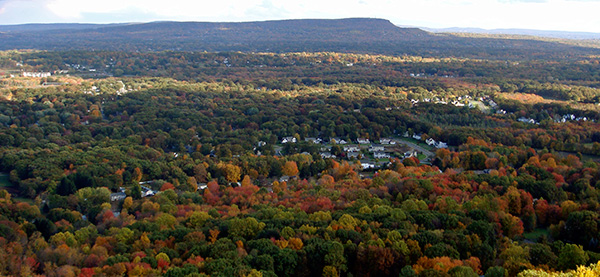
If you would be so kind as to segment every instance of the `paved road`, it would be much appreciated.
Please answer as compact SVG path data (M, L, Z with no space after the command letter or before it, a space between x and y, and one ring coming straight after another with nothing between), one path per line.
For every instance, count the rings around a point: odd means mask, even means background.
M425 163L430 163L433 158L435 155L436 154L416 144L402 139L398 139L399 143L399 144L403 144L412 148L413 148L427 156L427 158L420 162Z

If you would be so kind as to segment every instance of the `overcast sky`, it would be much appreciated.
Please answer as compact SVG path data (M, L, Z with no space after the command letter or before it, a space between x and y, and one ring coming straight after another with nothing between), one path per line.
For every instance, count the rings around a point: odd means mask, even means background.
M600 33L600 0L409 0L198 0L194 1L182 0L0 0L0 24L45 23L96 23L145 22L163 20L186 21L216 21L229 22L308 18L374 17L387 19L398 25L420 26L433 28L456 27L475 27L488 29L506 28L593 32Z

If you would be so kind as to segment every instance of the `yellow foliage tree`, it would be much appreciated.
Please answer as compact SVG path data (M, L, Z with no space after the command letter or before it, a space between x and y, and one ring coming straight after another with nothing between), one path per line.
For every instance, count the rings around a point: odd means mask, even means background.
M296 176L299 172L297 165L295 161L287 161L284 165L282 170L285 175L290 176Z
M244 187L248 187L252 185L250 177L251 176L245 175L241 183L241 186Z
M238 166L232 164L221 162L217 164L218 169L219 169L225 178L228 182L237 182L240 180L241 174L241 168Z

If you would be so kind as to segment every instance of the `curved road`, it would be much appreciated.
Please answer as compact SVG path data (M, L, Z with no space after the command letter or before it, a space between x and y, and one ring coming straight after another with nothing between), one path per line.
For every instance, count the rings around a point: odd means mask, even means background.
M420 162L429 164L431 161L431 160L435 155L436 154L414 143L401 139L397 139L399 144L403 144L417 150L427 156L427 158Z

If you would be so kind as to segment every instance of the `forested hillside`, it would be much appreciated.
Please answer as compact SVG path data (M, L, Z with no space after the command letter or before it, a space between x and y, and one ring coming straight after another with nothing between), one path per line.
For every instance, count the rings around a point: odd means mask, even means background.
M315 52L324 51L395 55L414 55L430 57L465 57L491 59L529 60L534 59L561 59L600 54L599 46L592 43L585 46L578 46L571 41L548 41L531 38L506 37L502 38L469 37L446 34L433 34L414 28L399 28L387 20L370 18L352 18L331 20L315 19L230 23L192 22L160 22L133 24L91 25L50 25L30 26L0 26L0 50L21 49L54 50L86 50L139 51L146 52L170 50L175 51L214 51L273 52Z
M76 38L92 31L72 28L73 39L53 45L61 51L0 51L0 276L509 276L593 276L600 272L600 198L600 62L595 50L548 42L511 40L514 50L497 40L452 40L458 43L450 56L437 51L445 42L421 49L415 40L446 40L418 30L401 30L382 20L354 19L329 23L333 37L323 30L322 21L302 21L226 24L182 23L97 27L88 41ZM137 45L159 49L178 36L185 47L190 24L197 30L213 29L203 45L224 46L235 36L217 38L227 28L254 47L251 37L272 38L270 52L119 51L103 46L105 36L122 36L123 42L109 44L133 51L124 34L142 37L150 30L165 35L162 39ZM65 36L61 30L7 31L0 36L43 39ZM390 50L387 37L430 54L376 54L378 45ZM321 40L329 40L337 52L280 52L315 44L314 49L332 50ZM363 38L351 22L379 39ZM101 51L79 51L92 41ZM312 32L314 40L305 40L299 27ZM347 44L352 38L360 48L336 48ZM271 24L279 25L265 34L261 30ZM480 48L484 41L492 46Z

